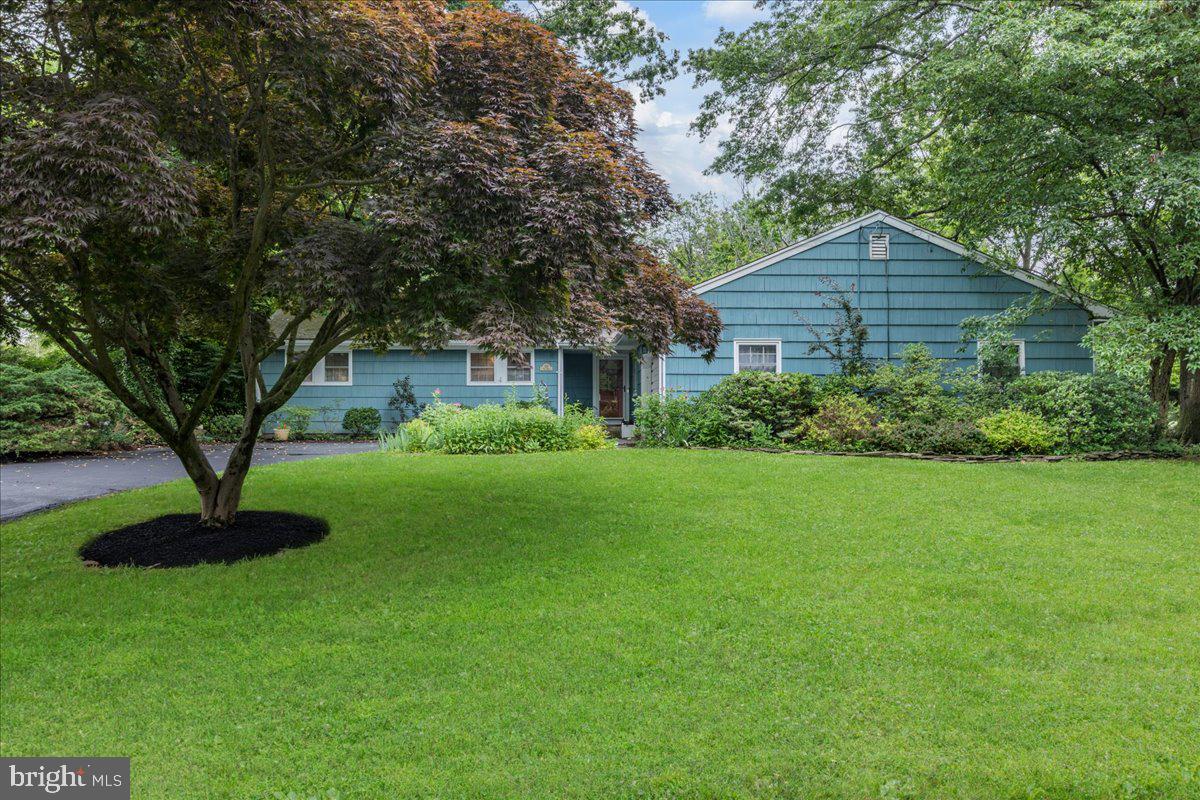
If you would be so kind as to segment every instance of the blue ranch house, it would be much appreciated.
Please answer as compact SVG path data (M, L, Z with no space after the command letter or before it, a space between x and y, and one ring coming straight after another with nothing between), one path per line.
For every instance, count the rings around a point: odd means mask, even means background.
M640 393L677 391L695 394L716 384L723 376L745 370L829 373L837 369L823 353L809 353L813 332L833 323L835 313L816 292L829 291L829 282L850 291L870 331L867 355L877 361L894 360L908 343L924 343L935 356L962 367L975 364L975 344L963 346L961 323L969 317L996 313L1034 293L1045 293L1052 302L1016 332L1010 351L1020 373L1045 370L1091 372L1092 355L1080 342L1089 325L1112 314L1108 307L1075 297L1032 273L996 264L950 240L877 210L694 286L693 290L718 310L724 325L721 343L711 363L683 347L657 357L646 354L635 342L619 338L602 352L549 343L514 358L495 356L466 341L455 341L442 350L421 354L399 347L381 353L344 344L320 362L290 403L328 410L327 423L336 428L345 409L358 406L378 408L387 426L396 416L388 406L395 380L410 377L418 402L427 402L438 389L444 402L471 405L503 401L507 393L530 399L541 384L555 410L573 402L592 408L611 423L631 422L634 403ZM281 371L283 351L263 363L268 383Z

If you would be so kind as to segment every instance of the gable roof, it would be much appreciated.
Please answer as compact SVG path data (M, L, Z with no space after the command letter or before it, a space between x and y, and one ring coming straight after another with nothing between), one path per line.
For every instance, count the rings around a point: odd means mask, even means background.
M692 286L692 291L699 295L861 228L876 223L883 223L966 258L1062 298L1087 310L1096 317L1108 318L1116 314L1114 309L1085 297L1073 294L1061 286L1032 273L1014 266L1002 264L987 255L969 249L958 243L880 210L876 210L811 237L792 244L754 261Z

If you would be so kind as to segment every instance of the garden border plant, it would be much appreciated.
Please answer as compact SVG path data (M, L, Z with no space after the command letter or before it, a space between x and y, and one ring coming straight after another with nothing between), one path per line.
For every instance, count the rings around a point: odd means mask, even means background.
M922 344L905 347L899 361L820 377L796 373L737 373L699 394L642 395L635 410L639 446L730 448L812 453L863 454L974 461L1042 457L1057 461L1064 458L1169 457L1200 455L1199 451L1162 438L1154 403L1140 383L1117 375L1047 372L1000 380L962 369L950 370Z
M450 454L499 454L601 449L614 446L602 422L591 409L568 404L561 416L549 408L544 393L535 391L532 400L521 400L515 393L510 393L503 404L485 404L469 407L442 402L440 391L435 390L432 403L425 406L418 417L379 437L380 449L385 452L440 452Z

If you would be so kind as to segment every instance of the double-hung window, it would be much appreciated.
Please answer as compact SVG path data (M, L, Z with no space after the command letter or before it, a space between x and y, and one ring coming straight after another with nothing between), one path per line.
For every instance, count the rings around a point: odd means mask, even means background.
M304 385L352 385L352 353L348 351L336 351L329 353L317 363L303 382Z
M533 351L523 351L510 357L497 355L480 350L469 350L467 356L467 385L520 385L533 383Z
M1025 374L1025 340L1020 340L993 343L979 342L977 348L980 374L1003 381L1012 380Z
M781 344L780 340L735 340L734 345L734 372L753 371L779 373L782 367Z

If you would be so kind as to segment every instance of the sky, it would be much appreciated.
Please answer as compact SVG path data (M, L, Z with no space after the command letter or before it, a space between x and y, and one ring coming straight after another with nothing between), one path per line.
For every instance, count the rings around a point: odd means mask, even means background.
M729 175L705 175L704 171L716 156L720 129L703 141L688 130L709 87L694 88L694 75L681 68L679 76L665 87L665 94L650 101L639 101L635 116L642 130L638 140L649 161L669 182L674 195L679 198L701 192L713 192L731 202L743 194L741 182ZM669 47L680 50L681 58L686 58L688 50L711 45L722 28L739 31L763 16L752 0L622 0L646 16L651 23L670 37Z

